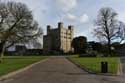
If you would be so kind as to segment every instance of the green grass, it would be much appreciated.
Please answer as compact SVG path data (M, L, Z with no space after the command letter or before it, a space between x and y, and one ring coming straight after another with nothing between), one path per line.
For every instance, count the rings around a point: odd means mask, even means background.
M93 71L97 73L100 73L101 71L101 62L103 61L107 61L108 63L108 73L115 74L117 73L118 59L117 57L83 57L81 58L77 56L69 56L71 57L67 57L74 62L82 67L87 69L91 71Z
M8 73L19 69L27 66L31 64L46 58L48 57L38 56L6 56L3 58L3 62L1 63L0 64L0 76L4 75Z

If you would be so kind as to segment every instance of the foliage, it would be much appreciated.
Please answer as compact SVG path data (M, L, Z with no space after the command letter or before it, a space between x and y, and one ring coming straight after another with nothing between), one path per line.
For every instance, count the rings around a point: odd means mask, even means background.
M81 53L79 54L86 53L87 43L87 38L83 36L79 36L79 37L74 38L72 42L72 46L74 49L75 54L76 53Z
M91 42L88 42L88 46L91 46L92 50L96 51L100 53L101 53L103 45L99 42L93 42L95 41Z

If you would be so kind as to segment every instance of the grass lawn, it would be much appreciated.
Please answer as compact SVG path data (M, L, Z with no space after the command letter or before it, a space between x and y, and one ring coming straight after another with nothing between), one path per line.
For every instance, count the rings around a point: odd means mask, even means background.
M84 57L80 58L77 56L69 56L71 57L67 57L74 62L82 67L87 69L91 71L93 71L97 73L100 73L101 71L101 62L103 61L107 61L108 63L108 69L109 73L114 74L116 74L117 73L118 59L117 57L91 57L87 58L89 57Z
M7 74L8 73L19 69L27 66L33 63L41 60L46 58L48 57L40 56L5 56L3 60L5 60L1 63L0 64L0 76L3 75Z

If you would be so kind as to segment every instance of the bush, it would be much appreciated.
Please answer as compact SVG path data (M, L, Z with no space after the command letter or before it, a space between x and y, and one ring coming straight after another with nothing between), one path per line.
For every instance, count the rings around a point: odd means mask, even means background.
M80 54L79 57L96 57L97 55L93 53L94 54Z
M79 54L79 57L89 57L89 55L87 54Z

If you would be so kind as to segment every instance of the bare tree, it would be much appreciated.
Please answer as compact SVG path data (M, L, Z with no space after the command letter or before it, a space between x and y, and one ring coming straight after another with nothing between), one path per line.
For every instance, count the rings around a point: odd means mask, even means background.
M124 39L125 41L125 24L123 22L119 21L119 23L118 28L119 26L118 30L119 28L117 35L116 33L116 38L117 38L119 43L121 43L125 42Z
M8 2L0 2L0 45L1 49L0 62L2 62L2 57L3 59L5 49L15 44L16 43L20 43L27 42L32 39L36 38L41 34L43 33L39 31L40 29L40 27L39 27L37 22L33 19L32 13L27 7L25 4L14 2L10 2L10 1Z
M119 26L119 22L116 18L117 14L112 8L101 8L97 17L96 24L97 27L94 29L94 35L99 38L105 40L106 40L108 48L108 53L111 54L111 45L112 41L113 41L118 38L119 31L121 30L121 26Z

